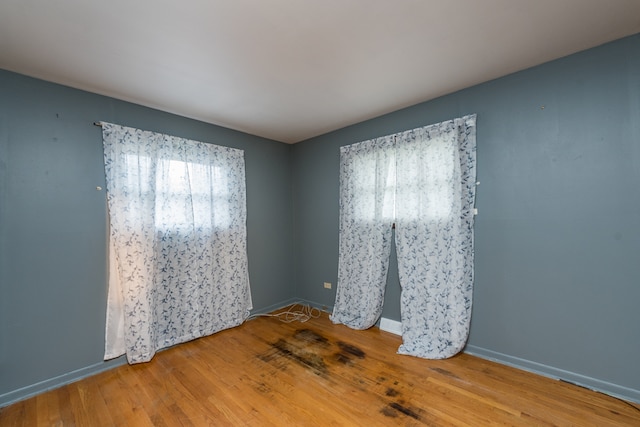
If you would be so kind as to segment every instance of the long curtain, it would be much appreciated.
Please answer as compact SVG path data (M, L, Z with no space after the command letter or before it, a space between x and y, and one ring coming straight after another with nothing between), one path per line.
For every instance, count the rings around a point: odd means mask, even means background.
M448 358L462 350L467 341L471 316L473 281L473 228L476 179L475 138L475 115L441 123L401 134L397 137L396 220L396 244L401 292L401 317L403 342L397 352L432 359Z
M130 363L149 361L157 350L238 325L244 321L252 307L246 246L246 200L244 151L111 124L103 122L103 142L110 230L109 241L109 279L106 333L105 360L125 354Z
M393 219L395 164L393 137L385 137L340 148L340 215L338 279L336 300L331 317L332 322L345 324L355 329L367 329L376 322L382 311L391 244Z
M391 225L395 223L399 275L401 287L401 314L403 342L398 352L428 358L443 358L452 356L461 350L466 342L470 323L473 281L473 208L475 201L475 114L441 123L341 148L339 258L337 292L332 321L358 329L365 329L375 324L382 311L390 249Z

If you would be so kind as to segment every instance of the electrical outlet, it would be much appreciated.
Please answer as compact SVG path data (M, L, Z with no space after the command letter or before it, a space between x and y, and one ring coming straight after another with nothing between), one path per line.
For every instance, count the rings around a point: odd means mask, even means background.
M332 288L332 284L329 282L324 282L324 288L326 289L330 289Z

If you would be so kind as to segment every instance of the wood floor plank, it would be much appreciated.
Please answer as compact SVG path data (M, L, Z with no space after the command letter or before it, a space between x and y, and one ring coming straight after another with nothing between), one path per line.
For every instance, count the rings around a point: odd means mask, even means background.
M0 409L1 426L214 426L357 426L421 425L440 426L640 426L640 409L631 404L600 393L464 354L445 360L428 360L396 354L401 338L375 328L364 331L354 331L342 325L333 325L325 313L306 322L285 323L271 316L247 321L241 326L162 351L149 363L119 367Z

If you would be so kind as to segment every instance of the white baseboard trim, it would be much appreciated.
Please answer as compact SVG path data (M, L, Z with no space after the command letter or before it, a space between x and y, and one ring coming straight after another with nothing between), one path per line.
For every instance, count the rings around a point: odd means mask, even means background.
M640 403L640 391L579 374L531 361L489 350L471 345L467 345L464 350L465 353L502 364L558 380L567 382L612 396L636 403Z
M381 330L401 336L402 334L402 327L401 322L385 318L381 318L379 327Z

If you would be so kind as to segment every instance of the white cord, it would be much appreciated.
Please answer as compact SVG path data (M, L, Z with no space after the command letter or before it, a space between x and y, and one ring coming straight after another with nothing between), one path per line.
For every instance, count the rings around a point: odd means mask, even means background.
M306 322L312 318L318 318L321 314L321 310L310 306L298 303L294 303L287 307L284 311L274 314L264 313L266 314L255 314L248 317L247 320L251 320L260 317L274 317L279 318L279 320L285 323L290 323L296 321L303 323ZM300 306L300 309L294 310L295 306Z

